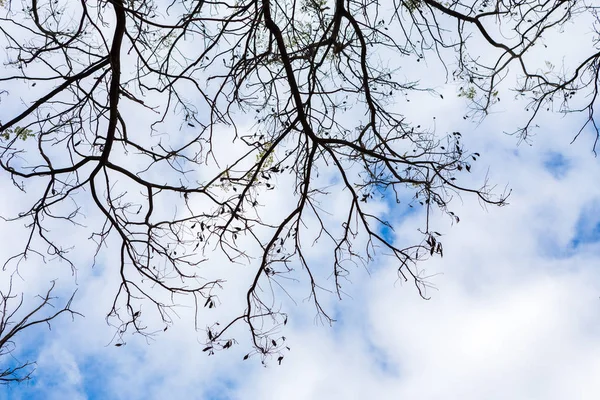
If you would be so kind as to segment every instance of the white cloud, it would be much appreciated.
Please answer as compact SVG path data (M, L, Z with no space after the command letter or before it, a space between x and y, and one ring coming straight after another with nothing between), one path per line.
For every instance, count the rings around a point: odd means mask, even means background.
M444 234L445 257L423 264L438 290L430 290L431 300L422 301L410 283L399 284L395 265L381 258L370 276L360 268L353 269L347 297L340 303L324 294L323 302L341 321L332 328L314 323L314 308L303 298L308 294L304 285L292 285L290 290L299 304L283 303L293 318L283 332L291 348L279 367L274 359L263 369L256 357L241 361L247 349L245 342L212 358L202 352L203 333L193 330L193 309L184 307L176 309L181 318L167 332L161 332L148 344L140 336L127 337L125 347L108 346L114 331L103 322L119 282L110 254L103 258L94 272L84 267L89 264L82 257L78 278L80 289L74 308L87 316L70 323L66 318L56 322L39 347L37 379L32 385L10 389L6 398L31 398L33 393L44 393L45 398L83 398L96 396L115 399L216 398L263 399L475 399L597 399L600 391L600 314L600 244L589 243L573 252L566 251L589 207L600 199L600 166L590 153L589 139L570 144L571 120L547 119L531 146L516 147L516 138L501 134L520 113L521 103L503 99L504 113L491 115L480 127L463 121L463 103L452 101L452 89L444 101L425 99L436 110L424 110L418 96L398 106L421 121L429 121L441 133L462 130L469 148L482 154L471 175L465 173L462 181L475 185L482 183L489 166L491 182L513 188L509 207L483 209L475 198L456 198L453 207L462 221L451 227L447 218L435 218L436 228ZM222 306L202 313L199 325L201 329L217 316L232 315L243 306L242 294L252 272L242 266L226 264L220 257L205 269L224 274L228 280ZM22 271L29 291L39 294L57 274L67 281L69 270L43 270L36 267ZM423 215L414 212L395 222L398 241L418 237L416 228ZM289 207L287 194L293 189L287 181L264 197L275 214ZM558 180L543 166L551 152L560 152L569 162L567 173ZM323 245L307 249L321 276L329 276L330 262ZM16 247L22 238L4 224L0 230L3 253ZM333 189L326 206L338 215L344 194ZM16 205L14 199L0 196L0 206L6 213ZM73 235L73 244L83 246L86 241ZM319 179L329 182L326 172ZM227 293L237 294L232 301Z
M597 189L582 184L598 173L597 159L580 154L577 164L559 184L543 169L542 157L528 154L507 158L496 137L488 137L488 143L500 146L485 157L501 159L506 167L496 169L496 180L510 179L514 191L510 207L485 212L470 198L461 209L462 222L445 233L446 257L425 264L431 274L441 273L431 279L440 291L430 291L431 301L421 301L410 284L398 286L394 264L379 268L370 281L354 276L361 292L344 310L344 322L341 329L306 328L293 336L300 354L292 352L282 367L266 373L258 372L239 389L239 398L292 399L361 398L476 399L563 399L568 398L595 399L600 392L596 377L600 371L600 317L597 311L600 306L599 244L593 244L584 251L557 260L546 248L548 235L556 239L551 245L564 245L570 241L583 206L598 197Z

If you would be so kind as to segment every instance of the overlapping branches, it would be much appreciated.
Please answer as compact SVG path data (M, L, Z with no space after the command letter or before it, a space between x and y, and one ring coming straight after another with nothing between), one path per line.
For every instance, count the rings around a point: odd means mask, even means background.
M271 1L267 0L204 1L178 0L168 3L156 0L64 1L24 1L23 9L10 2L0 23L10 67L0 79L9 89L0 96L2 103L16 105L1 111L0 166L18 188L44 187L38 199L13 219L28 221L29 238L22 251L7 262L5 269L31 254L70 261L69 251L52 225L59 222L85 226L82 208L103 216L103 225L88 228L98 251L119 252L118 267L110 266L121 277L109 318L121 336L130 330L147 335L153 334L142 321L142 304L149 301L165 323L170 325L176 295L193 295L198 309L216 306L223 279L205 277L202 270L218 252L232 263L250 264L254 270L239 317L207 328L207 352L232 347L231 327L246 323L256 354L282 356L283 342L276 329L287 321L277 296L287 293L285 277L300 266L319 316L331 321L319 298L331 288L340 297L352 266L372 260L376 252L395 258L400 278L413 282L423 298L427 284L416 263L444 251L438 234L430 227L429 216L436 209L459 221L448 205L454 195L474 195L486 203L503 205L508 193L493 193L487 183L475 188L462 185L460 177L480 155L463 149L460 133L440 134L409 122L393 99L414 91L434 91L403 78L398 71L407 61L434 55L470 86L463 91L484 114L497 99L497 86L513 64L524 74L520 91L532 93L533 118L541 106L561 93L595 86L595 80L581 80L598 68L595 54L565 78L530 71L524 57L546 32L590 6L578 2L552 1L444 3L433 0L375 1L334 0ZM398 208L424 207L422 241L411 244L396 242L386 233L392 222L369 206L380 196ZM320 204L327 200L327 189L316 177L321 169L331 172L348 202L335 206L346 211L343 221L333 221ZM290 207L272 214L263 210L261 196L286 179L292 179L293 192L282 193ZM330 242L333 264L324 272L308 255L314 233L308 226L318 226L317 235ZM467 52L470 37L479 37L498 52L490 64ZM509 39L497 33L508 26L514 32ZM232 151L223 151L223 141L232 141ZM588 109L593 122L594 95ZM531 121L521 131L527 135ZM28 86L27 94L16 88Z
M69 314L73 317L81 314L71 309L74 293L62 308L56 309L52 303L56 299L52 295L55 285L54 280L46 293L38 296L40 300L38 304L29 310L24 310L24 298L22 294L20 296L13 293L13 282L11 278L8 288L5 292L0 292L0 356L4 365L0 368L0 385L5 385L16 382L21 382L29 380L34 370L35 363L31 361L22 361L13 355L16 349L16 338L22 336L23 331L38 325L46 325L50 328L50 323L62 314Z

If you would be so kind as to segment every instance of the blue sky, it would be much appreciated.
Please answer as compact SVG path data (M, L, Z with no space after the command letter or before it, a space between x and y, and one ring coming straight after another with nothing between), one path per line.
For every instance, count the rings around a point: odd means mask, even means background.
M595 201L584 207L576 224L575 230L575 234L571 240L570 244L573 249L576 250L582 246L593 244L600 241L600 203Z
M546 157L546 161L544 162L544 166L556 179L560 179L564 178L570 169L570 165L569 161L562 153L558 152L550 152Z
M583 189L580 183L600 172L597 158L580 156L581 148L573 147L561 158L571 165L569 172L556 176L543 153L534 157L530 151L511 152L511 144L502 140L495 143L499 153L487 157L510 162L510 166L495 174L498 179L510 179L515 192L508 208L483 210L472 198L456 210L461 216L461 223L453 226L441 215L435 223L444 234L447 253L443 259L436 258L423 267L437 274L433 281L437 288L429 301L419 300L413 286L399 282L384 258L371 274L355 270L349 294L341 303L329 302L339 320L333 327L314 324L312 307L304 302L292 307L292 315L299 316L286 333L292 349L279 367L272 363L265 368L255 359L241 361L244 352L240 345L230 353L206 358L196 341L197 335L181 327L149 344L131 337L123 348L105 347L107 337L100 334L91 342L78 337L93 315L86 315L85 320L58 324L52 332L41 331L44 340L39 342L38 373L33 382L4 391L4 399L51 399L65 393L85 399L124 398L162 399L169 393L178 398L218 399L289 398L363 398L370 392L381 398L438 398L443 392L476 398L560 399L575 385L582 388L580 399L593 398L596 392L593 376L600 368L596 355L600 353L600 340L592 333L600 331L597 299L600 288L599 271L600 260L598 222L600 191ZM398 230L410 238L410 225L417 226L420 216L416 213L396 219ZM546 247L557 246L541 239L552 235L571 251L558 257ZM572 211L557 213L551 221L547 216L560 209ZM508 382L501 385L495 380L498 375ZM468 392L463 379L471 379ZM508 161L504 150L514 155ZM558 374L562 379L550 380Z
M501 193L505 186L512 190L508 207L484 207L475 197L455 194L451 210L460 216L460 224L439 213L432 214L431 227L442 234L444 257L436 257L418 266L430 279L429 300L421 299L413 285L398 278L396 260L380 256L366 270L361 264L352 269L342 301L323 290L321 302L337 321L332 327L317 320L305 283L289 285L292 300L284 296L277 303L289 314L289 322L281 333L290 347L280 367L273 358L264 367L257 356L242 361L249 348L245 331L238 332L240 340L229 350L210 357L202 351L203 327L234 313L242 305L249 269L217 259L211 266L220 269L228 281L217 309L201 311L198 331L194 330L191 300L182 300L174 325L149 341L139 336L126 336L127 345L116 348L111 342L115 330L105 324L105 317L118 284L110 253L101 259L94 270L81 266L76 284L69 269L62 265L45 268L23 268L21 287L31 299L53 279L59 279L62 298L78 287L74 308L85 314L85 318L55 320L50 331L43 327L28 332L18 340L16 358L37 360L36 372L31 382L0 389L0 400L35 399L149 399L250 400L391 399L531 400L598 399L600 395L600 209L600 160L592 154L594 132L586 130L574 144L570 144L581 120L554 115L539 121L539 131L528 144L504 133L524 117L523 104L508 97L480 125L464 120L465 100L457 96L458 88L445 82L442 67L430 65L433 84L445 96L443 101L426 93L411 95L411 102L397 106L413 121L436 121L436 132L441 134L461 130L466 147L482 154L470 173L462 172L461 183L475 187L488 179ZM389 218L395 230L383 229L384 237L408 243L420 241L424 215L422 207L407 208L408 192L399 207L390 197L373 199L372 209ZM344 220L343 197L339 179L324 169L320 179L331 184L322 205L334 223ZM331 285L331 259L325 239L305 250L321 279ZM282 175L282 190L269 192L268 211L277 216L288 202L287 192L293 185ZM15 229L0 223L0 256L6 256L22 239ZM21 200L0 195L0 210L13 210ZM79 250L90 244L88 238L66 230ZM91 260L83 253L78 261L87 266ZM4 176L0 176L0 186L12 185ZM565 34L559 38L572 47L572 40ZM221 142L220 149L230 150L230 143Z

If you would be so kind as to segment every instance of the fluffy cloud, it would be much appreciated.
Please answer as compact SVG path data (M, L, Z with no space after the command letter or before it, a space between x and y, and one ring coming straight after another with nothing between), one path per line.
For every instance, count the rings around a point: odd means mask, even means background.
M108 255L94 270L80 267L76 283L63 285L64 294L79 287L75 308L87 316L73 321L57 320L52 331L33 330L20 341L22 351L17 357L30 356L39 361L34 381L0 391L0 399L64 398L159 399L169 398L230 399L397 399L597 399L600 389L596 379L600 372L600 271L600 245L597 238L600 166L591 153L590 134L570 146L573 120L547 119L531 145L516 146L516 139L501 133L522 116L521 103L502 101L503 113L492 115L482 124L475 126L462 120L463 102L451 100L454 88L444 87L445 102L415 95L410 103L397 105L413 118L433 124L440 133L461 129L468 147L483 154L471 175L465 174L462 181L476 186L485 180L489 166L489 181L512 189L509 207L484 209L473 197L456 198L452 208L462 219L452 226L447 218L435 215L433 223L443 235L445 256L420 265L434 287L427 292L431 300L421 300L413 286L398 279L397 266L381 256L368 272L358 266L351 274L352 284L344 287L348 295L340 302L324 293L323 302L338 321L332 327L320 324L303 285L289 287L295 301L281 299L292 317L283 333L291 349L280 366L272 359L265 369L255 357L243 362L244 343L210 358L202 350L203 333L194 331L191 303L177 309L176 325L148 340L138 336L126 337L126 346L114 347L110 342L114 331L103 322L119 282ZM217 317L237 312L251 272L239 265L220 264L217 259L209 267L229 279L221 306L201 314L200 329ZM55 269L24 268L22 283L30 297L46 288L49 278L71 283L69 267ZM416 212L395 217L395 238L399 241L416 239L422 213ZM24 240L4 223L0 230L3 254ZM319 273L328 276L330 261L322 244L306 250L312 259L323 266ZM275 213L286 207L286 190L269 192L269 203ZM334 218L345 195L332 185L328 205ZM0 197L0 207L6 212L13 210L18 198ZM81 250L89 242L73 234L72 242ZM381 202L378 211L395 212ZM329 178L325 172L318 178L327 183ZM437 108L423 110L422 103Z

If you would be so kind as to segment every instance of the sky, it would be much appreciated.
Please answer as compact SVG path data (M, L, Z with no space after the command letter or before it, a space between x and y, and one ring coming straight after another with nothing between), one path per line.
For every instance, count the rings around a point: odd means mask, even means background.
M38 266L22 270L23 281L18 283L30 300L48 286L49 279L59 279L62 297L78 289L73 307L86 316L55 320L50 331L45 327L30 330L17 340L16 359L38 361L32 381L0 389L0 399L244 399L524 399L598 399L600 390L600 260L600 163L591 150L595 134L588 130L572 143L580 119L545 114L536 135L526 143L504 133L525 116L520 103L508 97L481 123L463 120L465 100L457 97L457 87L441 84L438 89L446 101L417 96L404 106L406 114L431 124L435 115L438 132L462 131L466 147L483 155L466 180L476 185L484 179L512 190L506 207L485 206L468 195L454 200L453 209L460 217L460 223L452 223L447 216L434 215L434 224L444 240L444 258L436 257L420 265L434 287L428 289L429 300L421 299L413 286L397 279L397 268L389 258L379 257L367 268L353 269L345 298L324 297L324 305L337 320L332 326L320 323L302 285L290 289L296 300L284 304L291 317L283 332L290 349L280 366L274 359L264 367L256 357L242 360L248 349L241 344L210 357L202 351L203 332L195 332L190 308L182 307L174 325L149 341L139 336L126 337L126 345L116 348L111 341L115 331L104 321L117 280L106 258L93 269L81 267L75 281L67 267ZM379 204L393 222L394 232L385 232L399 242L418 239L423 212L398 213L390 202ZM22 239L10 225L0 224L0 255L5 257ZM229 294L245 290L243 266L223 266L230 282ZM201 322L232 311L235 300L202 314ZM4 213L16 209L18 198L5 195L0 196L0 208ZM328 263L319 246L306 250L313 262ZM273 210L286 201L285 190L273 191ZM330 188L331 203L324 207L334 207L339 195L335 185ZM83 249L88 244L86 238L72 237L73 245ZM10 184L5 175L0 174L0 188ZM90 264L84 254L79 262Z

